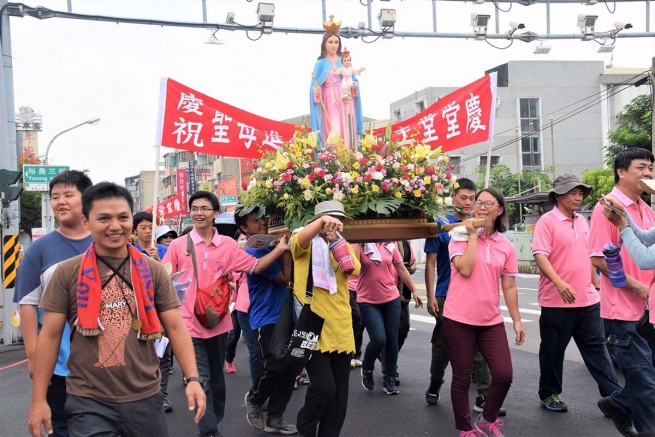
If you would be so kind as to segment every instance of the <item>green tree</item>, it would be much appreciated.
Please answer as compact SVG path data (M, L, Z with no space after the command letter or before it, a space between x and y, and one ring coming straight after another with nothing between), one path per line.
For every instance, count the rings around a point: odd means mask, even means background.
M507 165L499 164L491 167L489 182L489 186L497 189L506 197L510 197L519 194L519 176L520 180L521 193L530 194L534 192L547 191L552 187L552 180L549 175L553 171L553 167L547 167L542 171L534 171L534 178L532 171L524 171L520 173L512 173ZM516 204L510 203L508 206L508 212L510 220L510 224L518 223L520 219L520 215ZM486 167L482 166L475 169L473 173L477 175L477 180L476 184L480 188L484 187ZM536 182L536 190L525 192L533 187ZM541 185L541 190L538 189Z
M586 170L584 172L581 181L582 183L593 186L592 193L584 199L583 203L586 204L592 203L594 205L596 204L601 195L609 193L614 188L614 176L613 169L609 168L608 169L598 168L600 169Z
M652 148L652 127L651 122L652 104L650 95L640 95L635 98L628 104L624 108L621 112L618 119L618 126L616 130L609 130L608 137L610 144L606 150L606 162L609 167L612 167L616 155L623 150L630 147L640 147L649 150Z
M20 212L21 216L20 223L20 228L31 236L31 229L41 227L41 215L42 209L40 192L26 191L22 191L20 198ZM29 146L24 146L24 151L18 158L18 169L22 172L24 164L38 165L43 163L43 159L35 154L34 149Z

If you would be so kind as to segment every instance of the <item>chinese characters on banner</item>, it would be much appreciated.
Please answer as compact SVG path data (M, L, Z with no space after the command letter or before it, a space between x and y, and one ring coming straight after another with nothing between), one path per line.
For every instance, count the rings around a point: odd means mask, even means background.
M181 199L181 214L187 217L188 213L187 205L188 203L187 173L187 169L183 168L178 168L176 172L176 178L177 192Z
M165 218L176 217L182 213L182 207L183 203L182 200L181 193L178 194L170 198L163 201L159 202L157 206L156 217L161 218ZM144 210L144 212L152 212L152 207L151 207Z
M232 206L237 204L237 196L238 192L237 181L237 176L223 180L217 184L217 195L219 199L221 206Z
M196 172L196 160L194 160L189 162L188 167L188 193L192 195L197 191Z
M161 85L161 97L157 136L159 145L173 148L214 155L232 157L261 158L260 148L264 150L273 150L292 138L295 130L294 125L264 118L242 110L205 95L168 78L163 78Z
M414 135L417 140L430 144L434 148L442 145L442 150L446 152L474 144L486 141L493 137L493 130L495 115L495 102L497 73L494 72L443 97L422 112L408 119L392 125L392 140L401 143ZM379 136L384 135L385 128L375 129L374 135Z
M221 156L260 159L260 149L267 151L274 150L292 138L295 130L295 125L267 119L239 109L200 93L173 80L163 78L158 127L158 143L162 146ZM406 120L391 125L393 141L401 143L411 137L428 144L433 148L441 147L446 152L489 140L493 135L497 73L494 72L445 96L422 112ZM375 129L374 135L383 136L386 128ZM189 181L196 177L190 166Z

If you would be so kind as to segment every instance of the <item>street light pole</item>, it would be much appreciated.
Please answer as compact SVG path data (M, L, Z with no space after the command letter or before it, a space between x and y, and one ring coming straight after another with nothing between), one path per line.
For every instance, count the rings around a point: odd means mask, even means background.
M54 230L54 220L50 206L50 196L49 191L41 192L42 212L42 227L46 228L46 234ZM100 122L100 118L93 118L60 132L53 137L47 146L44 161L45 166L49 164L48 158L50 149L54 141L61 135L84 125L96 125Z

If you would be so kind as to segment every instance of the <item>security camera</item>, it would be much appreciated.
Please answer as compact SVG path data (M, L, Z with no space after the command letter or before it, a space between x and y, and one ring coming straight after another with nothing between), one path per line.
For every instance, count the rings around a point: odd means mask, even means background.
M525 27L526 26L522 23L512 22L510 22L510 25L512 29L524 29Z
M633 28L632 24L631 23L615 22L614 25L616 29L621 30L625 29L629 29Z

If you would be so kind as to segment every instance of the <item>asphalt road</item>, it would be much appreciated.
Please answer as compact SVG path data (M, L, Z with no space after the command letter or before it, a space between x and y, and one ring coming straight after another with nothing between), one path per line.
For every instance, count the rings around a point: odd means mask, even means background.
M596 384L588 373L574 344L569 347L564 365L564 390L562 395L569 408L569 413L553 413L539 407L537 393L539 372L537 355L539 344L538 320L540 311L536 298L537 276L523 275L518 278L521 314L526 332L526 343L518 348L510 341L514 371L514 382L504 405L508 412L502 432L508 437L557 436L569 437L588 436L602 437L619 435L610 420L603 417L596 405L599 396ZM367 393L362 387L358 369L351 372L348 415L341 435L345 437L356 436L457 436L449 394L451 375L448 369L440 405L428 406L423 398L429 381L430 351L430 336L435 323L425 310L412 310L412 330L399 356L400 392L399 396L386 396L382 390L382 376L376 368L376 390ZM20 437L28 435L25 422L29 406L31 383L27 375L27 367L25 363L7 367L24 359L24 350L14 347L0 351L0 437ZM250 385L245 344L239 342L235 364L238 373L227 375L227 402L225 418L219 428L226 437L245 437L261 435L247 425L243 398ZM171 437L196 436L191 414L184 408L183 388L180 369L176 367L170 381L169 391L175 410L167 416ZM305 387L301 387L292 397L285 416L294 423L296 415L304 400ZM420 290L424 290L422 265L414 276ZM511 323L507 323L508 338L514 339ZM471 399L474 403L475 391L472 385ZM509 321L508 311L503 313Z

